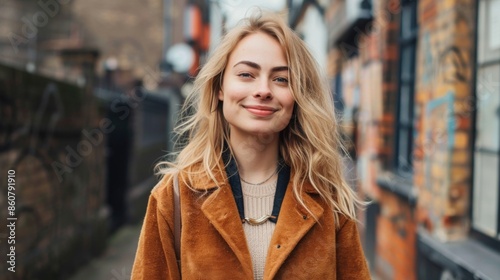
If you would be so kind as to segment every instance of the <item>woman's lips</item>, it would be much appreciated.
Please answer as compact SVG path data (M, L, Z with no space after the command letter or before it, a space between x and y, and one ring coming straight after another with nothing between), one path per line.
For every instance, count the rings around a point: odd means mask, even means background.
M278 110L275 110L277 109L271 107L265 106L243 106L246 110L255 115L260 116L267 116L271 115Z

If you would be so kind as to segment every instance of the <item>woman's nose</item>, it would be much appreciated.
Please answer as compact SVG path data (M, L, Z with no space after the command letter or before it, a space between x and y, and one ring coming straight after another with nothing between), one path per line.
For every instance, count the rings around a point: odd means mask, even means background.
M265 100L272 99L272 93L267 81L263 82L260 83L259 86L253 95L256 98L263 99Z

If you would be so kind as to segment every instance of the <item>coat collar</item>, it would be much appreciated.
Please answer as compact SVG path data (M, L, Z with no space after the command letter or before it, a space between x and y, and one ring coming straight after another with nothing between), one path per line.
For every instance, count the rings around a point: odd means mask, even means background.
M312 211L308 212L296 199L293 192L293 174L292 172L283 200L280 213L279 220L274 231L268 253L264 275L266 279L272 279L286 259L299 242L321 217L324 211L323 207L311 197L317 192L308 182L304 183L303 190L300 194L302 197L305 205ZM252 263L243 228L239 215L235 200L225 172L224 170L214 172L216 181L221 183L219 186L207 175L196 176L192 182L192 189L203 191L208 191L206 200L202 204L201 209L204 214L228 245L241 263L245 273L251 278L253 274Z
M220 186L228 184L228 179L225 170L213 170L215 180L211 178L206 172L202 171L195 171L200 172L199 175L194 176L191 187L195 190L200 191L212 191L219 187L216 182L221 182ZM320 194L309 182L304 182L303 189L304 193L315 194ZM290 183L294 177L294 173L292 169L290 172ZM200 163L198 167L194 169L198 170L203 170ZM221 166L225 166L221 162Z

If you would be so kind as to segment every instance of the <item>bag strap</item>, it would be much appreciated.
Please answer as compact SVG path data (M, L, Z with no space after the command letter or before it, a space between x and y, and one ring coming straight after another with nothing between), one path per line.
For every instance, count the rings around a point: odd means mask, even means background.
M176 257L178 262L180 262L180 247L181 225L181 220L180 203L180 199L179 184L178 175L174 173L173 189L174 187L174 241L175 251Z

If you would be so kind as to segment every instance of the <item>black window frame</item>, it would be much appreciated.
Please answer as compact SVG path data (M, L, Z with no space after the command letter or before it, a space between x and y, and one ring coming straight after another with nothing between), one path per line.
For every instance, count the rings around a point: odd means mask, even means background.
M399 50L399 61L398 90L396 107L395 130L395 148L394 152L393 165L395 173L401 176L409 178L413 176L413 146L414 128L414 109L416 70L418 35L419 26L418 25L418 0L401 0ZM405 29L405 8L410 8L411 18L409 31ZM406 120L402 118L402 108L407 108ZM404 60L405 51L410 51L409 61ZM407 88L407 100L403 99L403 88ZM405 136L406 142L402 142Z
M479 25L480 2L486 0L476 1L476 11L475 27L476 25L475 40L476 44L473 59L474 57L474 66L472 88L474 109L472 116L472 132L470 152L471 164L471 169L470 184L471 188L469 202L469 216L471 220L470 227L470 233L471 237L476 239L490 247L500 252L500 177L498 178L497 187L499 190L497 204L497 221L496 238L489 235L474 227L473 219L474 217L474 191L475 183L474 185L475 169L475 151L484 152L489 152L476 147L477 115L479 109L476 101L477 99L477 77L479 69L493 65L500 65L500 57L483 62L479 62L479 32L480 34ZM500 150L496 151L499 157L500 162ZM500 173L500 163L499 165L499 175ZM498 79L500 82L500 75ZM495 153L495 151L491 151L490 152Z

